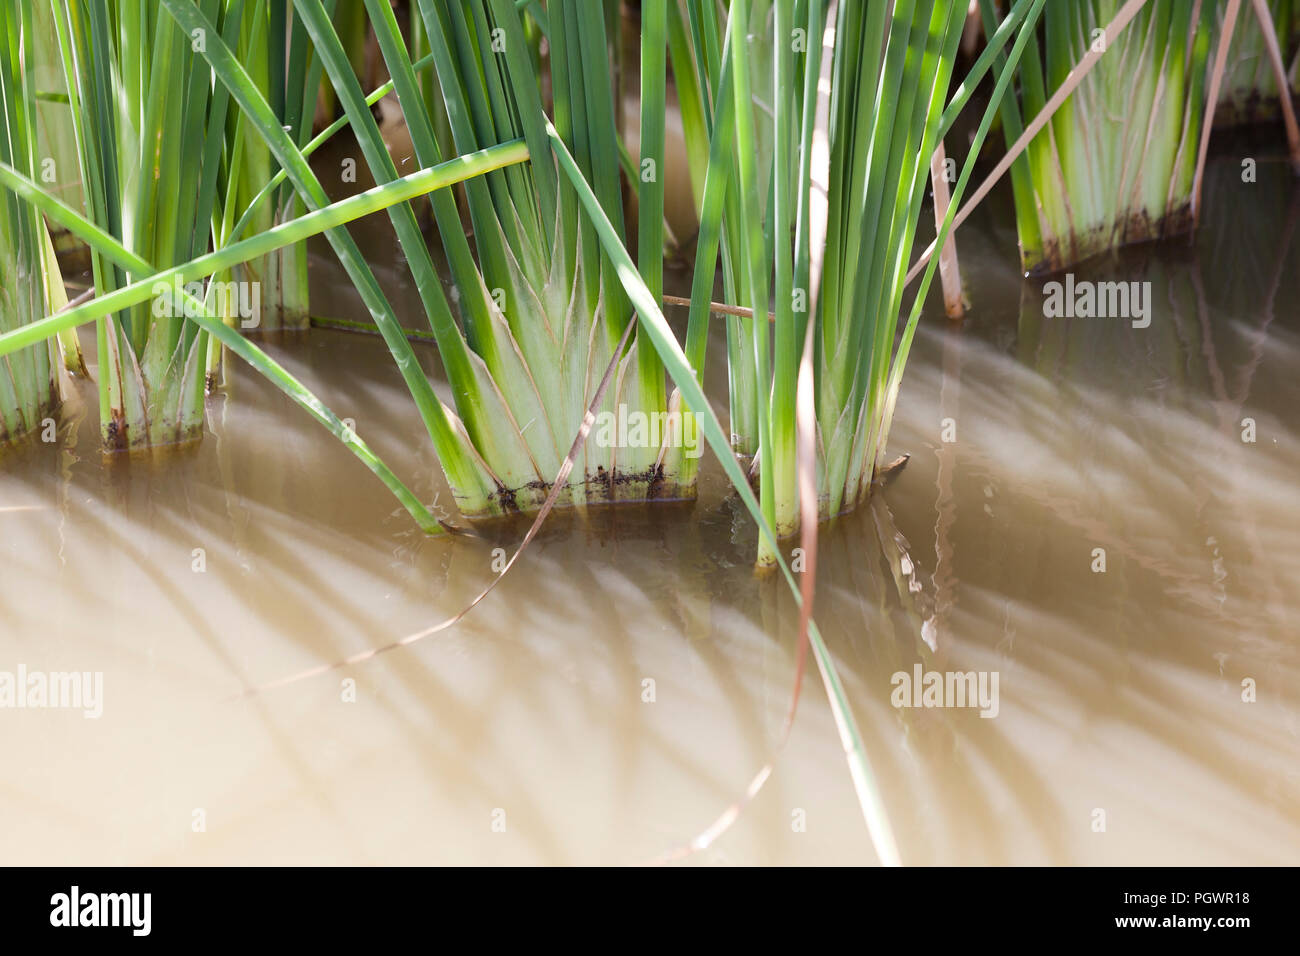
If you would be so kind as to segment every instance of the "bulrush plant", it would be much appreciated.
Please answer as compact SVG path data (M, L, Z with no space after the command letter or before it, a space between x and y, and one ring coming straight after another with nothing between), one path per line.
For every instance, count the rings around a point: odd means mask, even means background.
M450 387L451 401L438 410L450 431L437 450L461 512L471 517L537 509L545 499L586 413L587 402L633 316L627 296L580 211L572 186L560 179L546 141L539 77L520 14L513 3L496 0L419 0L411 6L436 67L436 86L446 110L432 109L387 0L366 0L370 22L393 82L419 166L433 166L444 158L438 122L445 116L454 149L463 154L516 138L526 141L535 160L468 181L464 185L473 246L451 193L432 195L433 214L450 267L457 322L410 207L390 209L400 245L416 280ZM605 20L580 3L557 2L547 5L554 122L625 243L617 136ZM559 504L675 498L688 493L663 449L678 436L662 435L660 443L585 444L567 480ZM643 109L639 183L641 273L661 291L665 32L662 13L649 6L643 38ZM389 182L398 175L333 28L316 3L298 0L294 7L309 31L376 182ZM664 369L653 349L634 332L600 412L661 416L669 411Z
M1272 24L1263 24L1249 0L1245 1L1234 30L1214 120L1216 127L1277 120L1280 101L1276 66L1272 63L1265 31L1271 26L1282 61L1289 97L1300 97L1300 3L1295 0L1266 0ZM1223 4L1217 4L1218 20L1213 24L1218 31L1222 30Z
M209 250L213 223L221 220L221 195L228 97L210 83L210 73L199 51L207 37L185 33L156 5L110 0L55 0L52 16L65 78L71 124L78 147L85 210L89 219L147 262L163 267L184 262ZM98 384L101 428L105 450L138 450L198 440L202 434L208 358L208 334L176 311L169 296L110 314L97 323ZM95 295L104 296L140 278L91 248ZM203 6L226 17L225 27L237 35L243 3L205 0Z
M210 40L231 44L251 66L287 135L302 146L309 139L322 72L301 25L290 16L284 0L202 0L193 6L205 16L208 28L186 31L158 5L112 0L58 0L38 10L49 26L47 42L62 73L60 89L36 94L62 106L62 112L45 111L47 127L62 115L67 122L45 135L71 138L77 147L77 205L99 227L156 268L180 264L246 236L263 232L302 213L302 205L289 186L267 187L279 169L263 140L213 76L203 55ZM204 394L218 382L222 348L185 315L196 307L162 292L151 300L105 317L97 325L101 430L106 451L133 450L197 441L203 434ZM246 330L303 329L308 325L306 245L297 242L188 289L231 326ZM91 260L95 295L103 297L140 277L110 262L92 245ZM75 333L67 332L62 341L69 362L77 358ZM37 8L22 0L23 16Z
M62 284L44 220L38 212L7 191L0 194L0 333L11 331L46 316L65 301ZM0 11L0 161L33 175L40 165L35 142L36 101L25 73L34 63L31 10L6 4ZM0 446L40 428L59 405L61 384L55 341L45 340L0 358Z
M314 54L304 27L284 0L242 0L247 6L239 20L239 55L293 143L303 150L309 142L322 83L322 66ZM283 183L265 198L261 193L279 169L270 148L248 126L243 113L233 109L227 119L227 157L223 204L213 243L219 246L247 234L261 232L301 214L304 208L291 186ZM258 290L259 310L257 332L302 331L310 327L306 244L296 243L245 265L237 272L242 280ZM220 349L213 348L208 369L214 373L220 361Z
M101 228L6 163L0 161L0 185L90 245L105 260L140 279L112 292L79 304L72 303L55 314L0 334L0 360L98 319L104 314L158 300L160 288L175 306L176 313L249 363L253 368L334 435L390 489L422 530L437 534L445 527L367 445L353 426L344 422L315 395L253 342L215 314L210 302L211 283L202 302L189 292L195 280L217 274L322 232L337 238L340 226L504 165L522 162L529 156L523 143L510 142L441 164L312 211L292 221L171 268L159 270ZM409 343L398 334L399 341L409 349Z
M1033 273L1050 273L1121 246L1189 232L1193 228L1192 197L1206 96L1208 56L1218 3L1146 0L1126 27L1108 42L1105 29L1128 6L1120 0L1057 0L1045 8L1045 44L1033 42L1019 69L1019 96L1007 95L1001 115L1009 147L1090 51L1104 54L1011 168L1023 269ZM994 21L992 0L979 0L986 28Z
M28 82L32 82L36 100L35 131L37 155L40 161L38 181L50 186L63 201L80 208L83 204L77 145L68 114L68 100L54 19L53 3L39 3L32 7L33 28L30 46L34 55L23 71ZM78 341L74 332L61 340L69 367L84 373ZM74 260L80 251L75 239L66 233L52 230L51 234L56 250Z
M831 86L841 94L832 100L830 125L829 212L818 334L821 374L818 384L818 422L822 450L818 489L823 517L856 505L869 491L887 442L895 397L915 326L933 271L928 271L916 293L916 307L897 346L905 276L912 250L963 24L963 3L896 3L888 16L876 5L842 4ZM953 204L959 200L964 181L954 190Z
M824 519L853 507L867 495L881 468L898 388L933 269L927 268L906 323L901 316L904 287L933 154L942 132L996 57L1005 62L1005 43L1019 31L1012 65L1031 38L1042 1L1017 3L954 101L947 100L967 5L957 2L838 3L738 0L731 7L724 35L710 3L687 2L693 45L698 52L689 90L698 91L711 129L686 354L701 363L711 277L720 253L727 301L753 310L753 318L728 318L733 446L751 461L766 519L782 537L794 533L800 524L796 474L795 384L804 335L814 323L818 514ZM953 194L953 212L970 175L970 160ZM760 541L759 564L775 562L770 544ZM977 150L993 115L987 112L976 138ZM1011 75L1003 65L997 89L1006 89ZM690 66L683 55L673 61L679 73ZM818 149L824 154L825 169L813 169Z

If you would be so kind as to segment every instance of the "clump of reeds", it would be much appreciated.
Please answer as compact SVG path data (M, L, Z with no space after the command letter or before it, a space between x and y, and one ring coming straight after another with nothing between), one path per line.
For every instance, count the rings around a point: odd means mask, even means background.
M707 151L687 355L701 364L713 269L720 253L727 302L752 309L754 318L727 318L733 446L757 478L765 516L779 535L791 535L799 526L796 457L795 383L805 336L811 322L815 352L817 511L823 519L854 506L867 494L882 462L896 394L931 272L927 272L908 322L901 321L903 292L934 151L948 117L948 96L967 6L959 2L805 5L798 20L789 4L750 0L733 4L724 30L708 4L688 4L695 60L675 54L674 72L699 103L712 137L696 149ZM985 70L1018 28L1024 34L1014 55L1030 40L1025 15L1035 17L1042 4L1018 3L980 68ZM760 543L760 562L771 563L776 555ZM826 166L813 169L818 148Z
M389 210L403 251L412 268L450 386L451 402L426 406L426 422L461 511L472 516L536 509L547 495L587 410L586 401L607 364L617 361L617 379L601 412L657 416L668 413L665 374L657 355L635 335L624 352L617 346L632 317L626 294L580 211L572 186L558 179L544 131L536 31L526 31L516 5L498 0L420 0L412 5L420 45L427 45L435 67L429 80L420 80L390 6L367 0L366 7L420 166L441 162L448 142L461 154L513 139L526 140L535 160L527 166L496 171L465 183L465 204L475 240L471 248L455 199L446 192L432 196L434 217L450 267L457 316L451 310L410 207ZM547 15L554 121L624 241L621 177L605 18L574 2L550 3ZM562 503L676 497L690 490L663 455L663 443L604 444L588 441L566 482ZM643 49L643 114L639 184L641 273L661 287L662 249L664 33L650 10ZM398 175L330 24L304 4L298 7L377 183Z
M1090 50L1103 55L1012 168L1022 265L1030 273L1053 272L1118 246L1183 233L1193 228L1192 194L1207 86L1206 67L1215 5L1148 0L1118 36L1107 38L1106 29L1126 5L1117 0L1060 0L1046 5L1044 48L1034 41L1019 70L1019 97L1007 96L1001 114L1009 147ZM980 0L986 28L993 22L992 0Z
M39 212L8 191L0 191L0 334L17 329L47 315L66 301L47 227ZM34 133L37 105L29 72L34 62L33 25L30 9L7 6L0 10L0 161L35 176L40 166ZM60 403L57 342L48 339L0 358L0 445L36 430Z
M1275 121L1281 112L1277 70L1271 60L1265 32L1267 28L1253 11L1253 4L1246 0L1236 22L1213 121L1216 127ZM1267 0L1275 42L1282 56L1287 95L1293 98L1300 97L1300 4L1293 0ZM1217 4L1216 32L1222 30L1223 4Z

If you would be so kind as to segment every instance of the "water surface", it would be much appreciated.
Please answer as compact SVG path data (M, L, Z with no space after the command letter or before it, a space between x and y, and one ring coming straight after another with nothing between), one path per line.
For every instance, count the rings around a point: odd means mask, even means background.
M6 458L0 474L0 669L103 671L104 715L0 709L0 861L7 863L636 863L695 837L738 795L769 754L790 700L794 644L793 605L782 584L753 575L754 535L710 461L695 504L558 514L502 585L457 628L372 661L233 703L243 689L396 640L456 611L492 577L493 548L514 548L524 525L493 525L481 540L423 537L371 474L285 398L235 361L201 446L154 461L101 460L91 391L67 408L55 446L32 445ZM1041 290L1018 276L1006 194L963 229L959 244L973 311L959 327L928 311L910 361L890 448L912 459L872 504L824 529L816 612L850 694L906 863L1295 863L1300 857L1300 429L1293 414L1300 402L1300 202L1280 163L1261 162L1259 184L1240 184L1230 157L1212 164L1204 230L1191 248L1171 244L1078 272L1152 282L1153 323L1044 319ZM823 691L812 671L792 737L769 783L730 831L695 861L738 864L875 862ZM380 339L316 329L308 339L270 346L444 515L451 502L426 437ZM891 674L923 668L999 673L999 713L891 707ZM328 260L317 255L314 300L323 315L350 313ZM397 257L381 274L413 327L420 311ZM718 360L709 370L713 395L726 394ZM1242 441L1244 418L1255 421L1256 442ZM433 350L416 347L436 375ZM1242 702L1247 677L1258 700Z

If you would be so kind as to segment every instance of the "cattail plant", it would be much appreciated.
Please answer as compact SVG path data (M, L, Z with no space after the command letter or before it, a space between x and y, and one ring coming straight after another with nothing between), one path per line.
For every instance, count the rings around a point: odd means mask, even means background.
M33 30L31 45L33 56L26 74L32 83L36 101L35 128L37 154L41 162L38 179L65 202L78 208L84 205L81 187L77 144L68 112L68 99L54 19L54 4L40 3L32 6ZM67 233L53 232L57 249L70 251L74 243L61 241Z
M463 186L474 239L472 248L453 197L445 192L432 196L434 216L450 268L457 322L409 206L389 210L404 254L412 270L450 386L451 402L430 410L431 434L462 513L477 516L537 508L545 497L586 412L586 402L632 316L625 292L580 211L571 187L559 179L547 146L539 80L531 44L516 5L498 0L420 0L412 6L436 67L436 86L419 81L390 3L367 0L366 7L421 167L442 161L447 135L438 127L444 115L455 150L461 154L520 138L541 161L490 173ZM639 500L687 494L661 452L680 438L679 420L669 414L664 371L655 353L635 338L619 360L617 380L600 413L613 421L632 419L648 427L597 435L587 443L564 491L564 502ZM622 236L624 217L605 16L589 16L581 4L556 2L547 6L554 120ZM639 181L641 269L653 281L662 268L662 194L664 29L650 24L643 49L643 93L649 97L643 116ZM306 25L377 183L391 181L397 174L332 25L313 2L297 2L294 7ZM434 108L427 97L440 93L443 109Z
M0 196L0 334L41 319L67 301L49 235L40 213L7 192ZM34 63L34 23L30 8L7 5L0 10L0 161L34 176L40 167L35 131L37 107L32 79L28 74ZM0 444L5 444L36 429L57 407L60 400L60 381L56 343L48 339L0 358Z
M323 232L327 234L361 218L494 169L525 160L528 154L522 142L509 142L413 174L318 209L260 234L160 271L94 223L5 162L0 161L0 187L75 234L106 261L139 278L117 290L79 304L71 304L54 315L0 333L0 360L69 332L108 313L132 308L156 297L156 286L178 287L174 299L181 305L186 320L234 352L333 434L387 485L422 530L438 534L443 526L363 439L288 371L235 328L218 318L210 306L186 291L195 280L216 275Z
M322 79L322 66L314 55L305 30L286 0L272 0L251 5L239 19L238 55L290 138L302 150L310 140ZM269 148L247 125L243 114L236 109L227 120L228 157L222 219L214 243L219 246L235 239L236 211L242 234L256 234L302 214L303 207L290 185L281 185L264 199L259 195L279 169ZM256 284L260 303L258 332L301 331L310 326L306 245L297 243L244 266L239 273L246 283ZM209 370L219 362L220 351L214 349Z
M1034 41L1019 71L1020 96L1005 98L1001 115L1009 147L1089 51L1104 54L1012 168L1022 266L1030 273L1053 272L1119 246L1185 233L1193 227L1192 194L1206 93L1206 68L1216 4L1183 3L1178 0L1147 0L1124 30L1108 43L1105 29L1125 5L1118 0L1061 0L1046 7L1044 46ZM987 29L994 21L992 0L979 0Z
M71 125L78 145L84 206L90 219L150 263L171 266L208 250L213 221L221 219L219 195L228 99L210 84L210 74L199 51L207 38L187 35L155 5L79 0L57 0L52 14L65 77ZM196 440L202 435L208 335L170 310L170 299L157 299L105 317L97 324L99 402L104 446L110 450L138 449ZM131 274L91 249L95 293L101 297L133 281ZM205 5L219 13L221 4L211 0ZM230 296L220 298L229 308Z
M709 3L688 3L696 59L694 81L712 128L686 352L700 362L711 275L720 252L727 301L752 309L752 318L728 318L731 414L734 449L752 462L766 518L781 536L794 533L799 522L795 459L795 378L807 324L815 322L818 512L824 519L856 505L869 491L886 446L892 411L915 325L932 273L928 270L907 323L901 321L904 285L930 168L946 115L945 106L967 6L959 2L838 4L828 32L826 3L733 2L724 38ZM1018 3L981 65L984 70L1015 30L1020 30L1015 57L1031 39L1025 16L1039 4ZM824 171L827 216L815 235L812 157L817 136L829 153ZM817 120L819 82L830 88L823 128ZM673 60L678 75L691 66L683 56ZM776 557L760 542L760 564ZM833 35L833 48L822 51L823 32ZM825 263L819 280L813 262Z
M1266 27L1252 9L1253 5L1247 0L1240 13L1233 34L1214 119L1215 126L1227 126L1275 120L1278 116L1280 99L1276 71L1271 61L1265 34ZM1293 0L1266 0L1275 40L1283 59L1283 68L1287 81L1287 95L1300 98L1300 4ZM1217 4L1217 16L1222 17L1223 5ZM1221 30L1222 23L1217 19L1214 26Z

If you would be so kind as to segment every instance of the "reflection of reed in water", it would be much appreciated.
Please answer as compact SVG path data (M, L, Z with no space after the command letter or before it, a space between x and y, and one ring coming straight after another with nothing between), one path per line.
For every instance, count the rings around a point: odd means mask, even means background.
M1150 329L1132 329L1127 323L1095 319L1044 319L1038 287L1029 282L1022 293L1018 348L1020 359L1072 391L1080 381L1129 399L1128 438L1141 452L1141 463L1175 477L1192 502L1206 560L1194 575L1178 570L1158 556L1141 553L1103 528L1099 537L1177 587L1191 602L1207 601L1202 573L1222 575L1222 537L1213 526L1225 521L1240 530L1241 562L1266 591L1269 614L1280 624L1280 595L1272 561L1258 536L1256 518L1242 496L1269 449L1241 440L1248 424L1277 436L1281 421L1267 421L1268 408L1252 409L1251 387L1266 352L1279 298L1292 302L1300 293L1289 270L1300 213L1300 192L1284 204L1256 204L1268 210L1262 215L1241 216L1243 199L1235 190L1259 188L1240 182L1231 163L1214 168L1207 194L1207 229L1188 255L1150 247L1123 259L1124 277L1152 284L1155 316ZM1074 462L1085 472L1111 448L1120 452L1109 416L1083 419ZM1081 520L1068 501L1056 501L1057 512Z
M937 449L934 460L917 455L889 501L908 536L935 527L937 607L943 611L942 645L964 669L981 658L1002 670L1003 715L994 728L960 727L956 745L976 772L957 775L928 757L922 773L934 787L958 787L963 798L1000 804L1009 789L1026 805L1037 799L1024 782L1027 765L1047 774L1048 817L1062 860L1280 860L1300 842L1300 698L1300 654L1291 624L1300 614L1300 562L1293 529L1299 504L1297 437L1286 412L1295 406L1300 353L1294 321L1279 306L1300 296L1288 264L1295 259L1297 200L1268 205L1233 194L1235 168L1223 163L1210 183L1204 236L1192 250L1148 249L1105 267L1105 278L1151 281L1155 304L1152 325L1142 330L1118 320L1045 320L1037 286L1025 287L1011 358L983 345L979 329L927 337L924 360L915 366L907 424ZM1122 805L1127 850L1071 834L1070 822L1093 807ZM933 439L935 421L956 417L961 441L945 448ZM932 510L915 503L917 481L933 477L940 492ZM1240 700L1245 677L1269 688L1253 705ZM1004 811L985 822L1016 843ZM1241 418L1256 419L1259 441L1243 443ZM1089 568L1094 547L1105 550L1106 573ZM1180 828L1203 838L1180 846L1168 841ZM1225 806L1233 807L1233 836L1218 822ZM960 368L961 405L952 402L954 368Z

